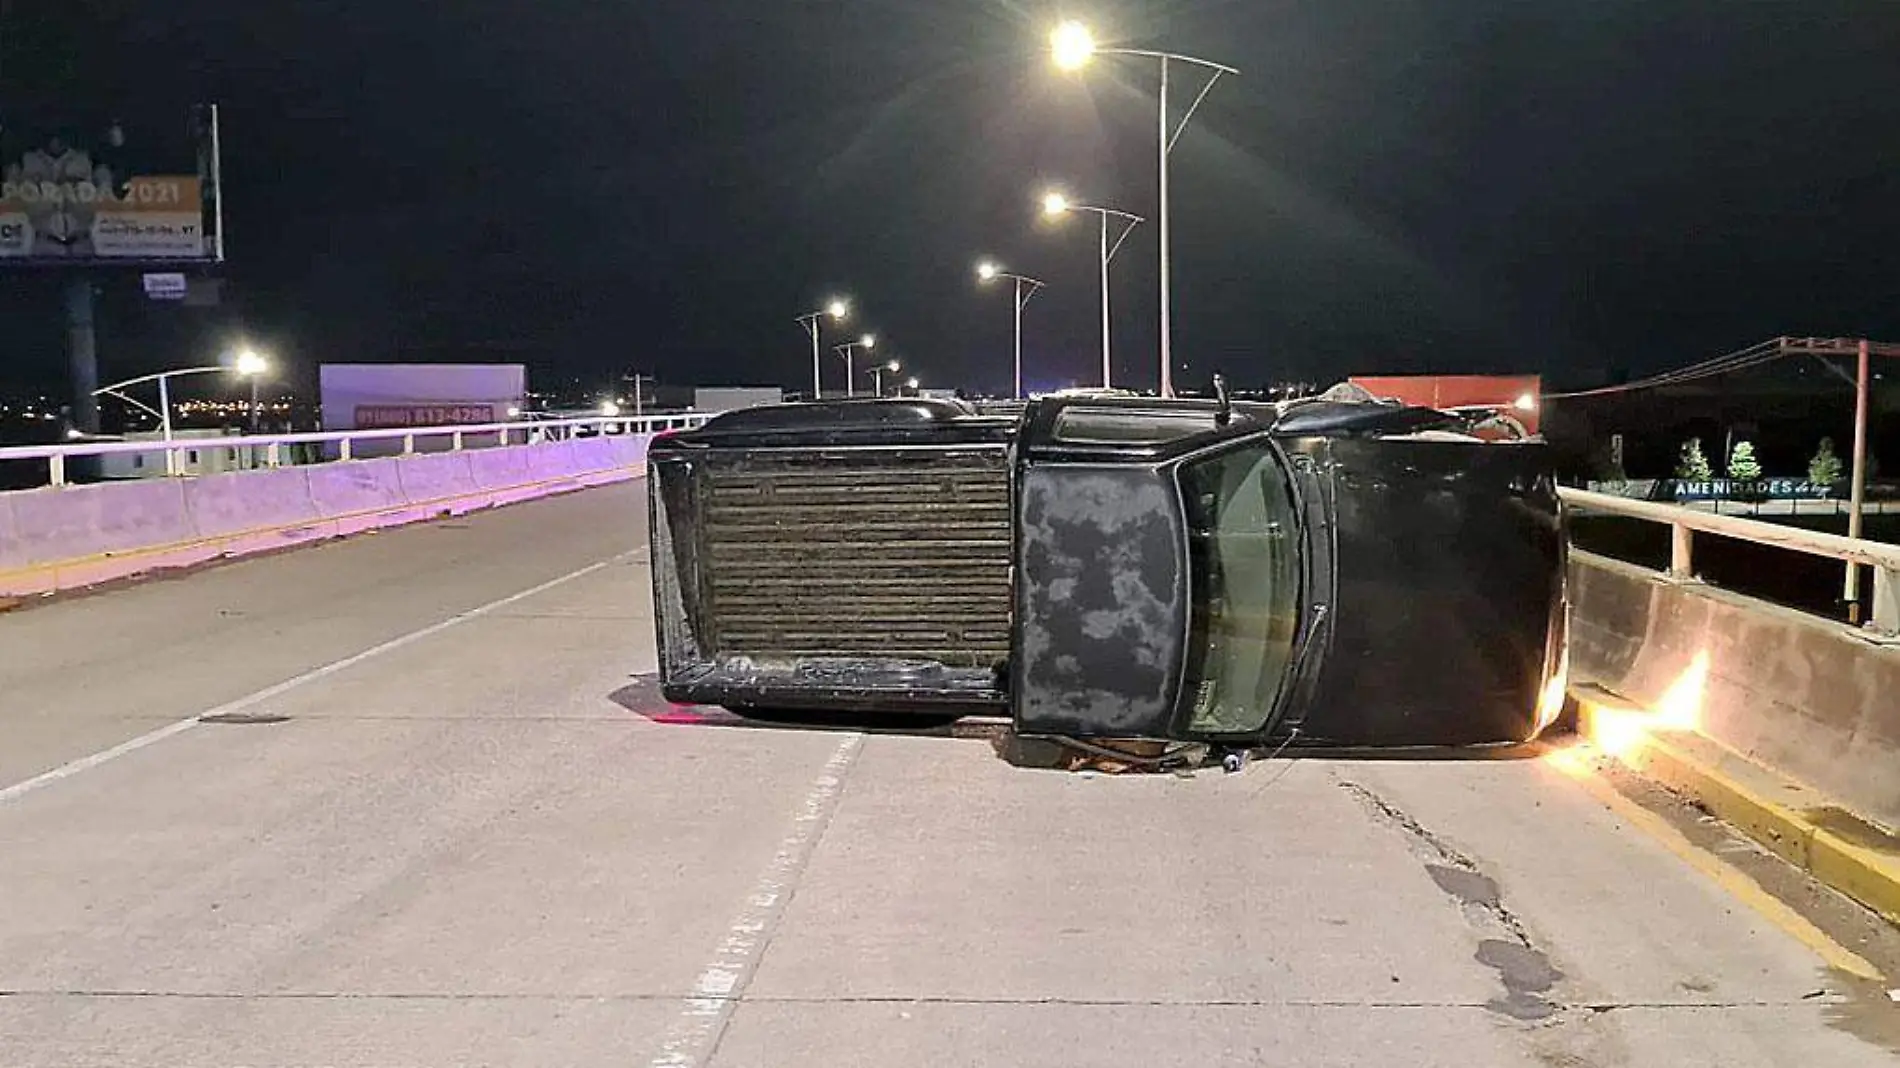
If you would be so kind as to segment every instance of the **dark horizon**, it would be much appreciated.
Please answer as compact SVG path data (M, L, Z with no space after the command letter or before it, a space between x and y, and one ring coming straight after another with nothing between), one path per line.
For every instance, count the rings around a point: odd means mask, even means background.
M229 255L225 307L209 311L145 305L130 272L111 278L101 303L100 372L105 379L197 359L239 333L277 352L297 382L313 382L318 361L453 358L485 353L529 363L541 388L641 371L671 382L809 384L809 343L793 319L836 291L929 383L995 390L1008 384L1009 298L971 275L985 253L1051 282L1024 319L1031 386L1089 383L1099 362L1094 241L1086 219L1053 231L1035 218L1045 184L1154 218L1154 69L1110 60L1076 77L1054 71L1043 50L1058 16L1086 18L1104 38L1201 55L1241 68L1208 96L1173 159L1175 347L1185 388L1222 369L1235 381L1330 380L1352 373L1535 372L1568 386L1690 363L1781 333L1900 337L1891 234L1900 222L1900 7L1835 2L1722 8L1676 0L1568 6L1465 0L1405 12L1358 0L1041 8L854 0L820 9L764 4L525 8L486 0L431 13L416 5L259 6L189 0L157 10L13 12L0 31L0 67L14 104L147 116L209 100L223 106ZM0 385L59 387L65 372L59 302L50 278L11 273L4 291ZM1133 236L1113 272L1118 376L1151 388L1156 345L1153 223Z

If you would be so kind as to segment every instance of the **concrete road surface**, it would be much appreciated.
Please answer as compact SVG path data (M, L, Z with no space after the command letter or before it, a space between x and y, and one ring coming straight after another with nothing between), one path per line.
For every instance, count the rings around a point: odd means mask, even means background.
M1867 947L1841 947L1724 860L1692 843L1579 768L1552 759L1259 761L1240 775L1094 777L1009 766L979 726L925 736L769 729L669 709L656 700L639 488L623 486L256 560L0 616L0 1065L8 1068L314 1066L1209 1066L1868 1066L1896 1061L1886 985L1839 971Z

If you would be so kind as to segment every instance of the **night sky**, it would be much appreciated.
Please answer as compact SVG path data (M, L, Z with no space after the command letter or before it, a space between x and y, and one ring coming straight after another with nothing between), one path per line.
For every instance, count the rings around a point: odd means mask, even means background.
M1538 371L1578 385L1684 363L1784 332L1900 337L1900 10L1893 0L1207 0L1050 7L983 0L583 0L54 2L10 0L0 32L0 108L63 103L174 124L199 99L224 105L229 298L217 311L143 305L134 274L107 278L101 356L105 378L202 359L239 332L266 343L308 381L320 360L523 359L541 386L643 371L674 383L808 383L808 340L792 319L835 292L852 296L867 327L933 384L1001 390L1009 383L1009 296L976 285L971 268L982 253L1051 283L1028 309L1025 336L1033 386L1088 382L1099 357L1092 223L1039 224L1036 201L1044 185L1154 217L1154 65L1107 59L1079 76L1054 71L1043 49L1059 16L1083 17L1111 42L1201 55L1242 69L1211 94L1174 154L1176 351L1191 386L1216 369L1243 383L1367 372ZM47 280L12 274L0 303L0 384L59 383L64 359L55 291ZM1154 384L1156 233L1140 229L1115 264L1117 364L1130 385Z

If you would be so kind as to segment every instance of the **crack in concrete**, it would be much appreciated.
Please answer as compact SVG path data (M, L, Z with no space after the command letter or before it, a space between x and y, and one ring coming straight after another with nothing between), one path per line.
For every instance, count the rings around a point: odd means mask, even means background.
M1361 783L1342 779L1337 784L1367 807L1376 819L1399 829L1430 857L1423 866L1437 887L1456 902L1475 928L1500 930L1507 938L1482 938L1474 958L1497 974L1506 994L1486 1004L1488 1008L1524 1022L1550 1019L1561 1011L1559 1005L1545 997L1564 976L1535 944L1525 924L1505 903L1497 881L1484 874L1477 862L1419 823L1407 812Z
M1396 826L1436 855L1444 863L1440 865L1426 864L1426 870L1440 888L1461 902L1489 913L1525 948L1536 948L1522 920L1504 903L1496 882L1484 874L1477 862L1416 821L1413 817L1363 784L1342 779L1338 785L1373 810L1377 817Z

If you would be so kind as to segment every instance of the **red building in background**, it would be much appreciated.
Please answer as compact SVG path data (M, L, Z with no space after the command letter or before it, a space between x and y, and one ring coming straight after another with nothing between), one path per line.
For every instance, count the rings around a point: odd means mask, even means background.
M1351 376L1349 381L1377 397L1395 399L1408 404L1443 409L1480 407L1495 409L1522 425L1528 434L1538 434L1542 396L1540 376L1423 375L1419 376Z

